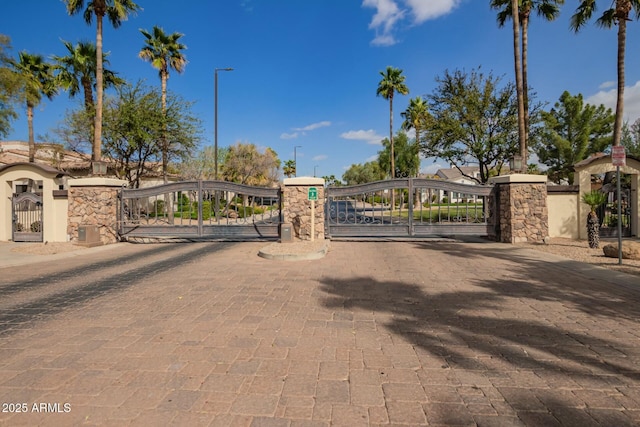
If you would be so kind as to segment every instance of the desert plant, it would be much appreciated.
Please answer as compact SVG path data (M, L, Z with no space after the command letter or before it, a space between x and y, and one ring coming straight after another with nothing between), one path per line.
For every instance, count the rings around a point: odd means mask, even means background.
M583 194L582 201L586 204L590 206L590 211L587 217L587 231L589 246L591 248L599 248L599 219L596 212L597 207L605 203L607 199L607 195L597 190L592 190L591 192Z

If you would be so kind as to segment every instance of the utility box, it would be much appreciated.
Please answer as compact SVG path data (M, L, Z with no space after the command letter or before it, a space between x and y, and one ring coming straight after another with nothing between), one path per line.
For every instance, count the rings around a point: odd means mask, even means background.
M82 246L97 246L102 245L100 237L99 226L82 226L82 225L78 227L78 244Z
M280 242L283 243L292 243L293 241L293 237L292 224L282 223L284 224L280 224Z

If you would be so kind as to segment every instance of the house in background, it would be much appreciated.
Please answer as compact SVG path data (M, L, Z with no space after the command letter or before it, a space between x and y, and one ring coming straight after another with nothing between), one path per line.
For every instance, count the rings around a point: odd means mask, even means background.
M463 166L459 168L454 168L440 169L436 172L435 177L437 179L441 179L450 182L471 185L477 185L478 182L464 175L472 176L479 179L480 172L478 167L470 166ZM439 202L459 203L466 202L469 196L456 192L439 190L437 196Z
M34 163L42 166L51 167L60 171L72 178L81 178L90 176L92 172L91 155L65 149L62 144L50 143L37 143ZM20 163L29 163L29 147L27 142L21 141L0 141L0 167ZM161 166L159 163L151 163L155 173L147 175L141 179L140 187L148 187L158 185L163 183L162 175L160 170ZM107 165L107 177L123 178L116 173L116 164L105 158ZM30 185L29 192L38 192L37 184L31 183L15 183L16 186ZM23 187L15 187L14 192L18 194ZM170 176L170 181L178 180L178 176ZM64 187L59 190L66 189L66 177Z

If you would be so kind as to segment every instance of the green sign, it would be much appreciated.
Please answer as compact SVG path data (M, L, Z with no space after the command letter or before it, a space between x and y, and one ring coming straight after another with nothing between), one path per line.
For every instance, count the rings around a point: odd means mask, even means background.
M318 199L318 191L316 187L310 187L308 190L308 200L313 201L317 201Z

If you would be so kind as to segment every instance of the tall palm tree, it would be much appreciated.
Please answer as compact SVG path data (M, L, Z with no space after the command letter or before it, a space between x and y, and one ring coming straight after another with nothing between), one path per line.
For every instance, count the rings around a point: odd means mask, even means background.
M418 150L420 143L420 132L427 127L430 116L427 105L422 97L418 97L410 99L409 105L405 111L400 114L405 119L402 125L402 129L406 131L413 129L415 130L415 145Z
M114 28L118 28L124 20L128 19L129 14L135 14L141 8L131 0L87 0L86 9L84 0L64 0L66 4L66 8L69 15L74 15L82 11L85 20L87 24L91 25L94 14L96 18L96 108L92 157L92 161L100 161L102 156L101 152L102 128L103 92L104 85L103 82L103 42L102 38L103 30L103 19L106 15Z
M528 146L529 132L528 67L528 31L530 16L532 11L536 12L538 16L548 21L553 21L559 16L560 10L560 6L564 4L564 0L518 0L518 16L521 34L521 70L523 91L522 95L523 99L524 119L524 131L525 145ZM513 13L512 0L491 0L490 4L491 8L498 10L497 19L499 27L503 27L508 19L512 19Z
M605 10L600 17L596 20L596 24L601 27L610 28L614 25L618 25L617 44L617 91L616 114L613 135L613 145L620 145L623 121L624 103L625 69L626 29L632 9L637 20L640 16L640 0L610 0L605 4L610 5L610 8ZM570 25L571 29L577 32L590 20L593 14L597 9L596 0L580 0L580 3L574 15L572 16Z
M62 41L68 51L68 55L64 56L52 56L56 63L54 67L58 72L56 77L60 87L68 91L71 98L72 98L83 92L85 110L89 113L92 113L95 107L95 103L93 93L96 83L96 46L91 42L79 42L74 46L70 42ZM124 80L116 76L116 73L103 67L104 87L118 86L124 83ZM106 58L107 54L103 53L103 64L108 65L109 61Z
M57 93L57 89L52 71L52 66L44 60L42 55L28 53L23 51L19 53L19 62L13 62L13 66L17 73L22 77L24 84L24 93L27 110L28 128L29 162L35 162L35 143L33 125L33 109L42 101L42 94L51 99Z
M166 104L167 82L169 75L169 70L172 69L179 73L183 72L187 62L186 58L182 52L187 47L178 40L184 35L176 32L172 34L165 34L162 28L154 25L152 34L145 30L141 29L140 31L145 37L145 46L139 51L139 57L144 60L149 61L153 67L159 70L159 75L161 80L162 100L162 105L163 117L166 113ZM168 161L167 157L168 145L166 133L162 138L161 146L162 150L162 165L164 182L167 183L167 169Z
M390 135L389 139L390 143L391 167L391 178L395 178L395 158L393 136L393 99L396 92L403 95L407 95L409 91L408 87L404 84L405 78L402 74L402 70L394 67L388 66L385 71L379 71L382 78L378 85L377 92L377 96L382 96L384 99L389 100L390 114Z

